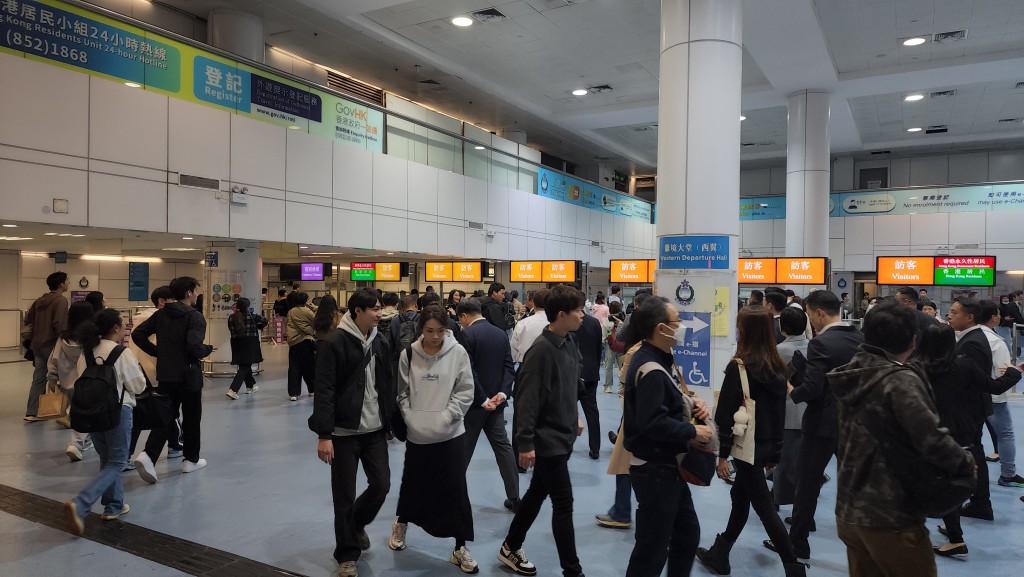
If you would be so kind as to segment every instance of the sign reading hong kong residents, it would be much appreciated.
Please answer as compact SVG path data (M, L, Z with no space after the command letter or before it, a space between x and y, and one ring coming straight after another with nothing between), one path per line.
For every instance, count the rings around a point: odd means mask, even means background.
M729 266L729 237L724 235L688 235L686 236L668 236L659 238L659 256L658 269L722 269L727 270Z

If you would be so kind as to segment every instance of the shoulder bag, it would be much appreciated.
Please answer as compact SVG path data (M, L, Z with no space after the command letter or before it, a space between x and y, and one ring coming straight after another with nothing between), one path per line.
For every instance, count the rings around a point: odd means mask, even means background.
M741 359L735 358L740 377L743 395L743 402L734 414L734 424L732 429L733 439L733 446L730 454L734 458L749 464L753 465L755 460L755 402L750 395L748 375Z

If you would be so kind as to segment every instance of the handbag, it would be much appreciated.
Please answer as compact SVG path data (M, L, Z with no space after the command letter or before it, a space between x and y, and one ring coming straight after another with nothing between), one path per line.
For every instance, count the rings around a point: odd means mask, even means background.
M699 424L710 427L712 431L711 438L706 442L701 442L696 439L691 440L688 447L688 451L677 456L677 468L681 479L690 484L705 487L710 485L711 480L715 477L719 450L719 440L717 427L713 420L709 419L695 420L694 424ZM684 420L691 421L692 409L692 400L684 395Z
M610 350L616 353L624 353L626 350L625 342L617 339L615 335L615 328L613 327L607 338L607 342Z
M40 418L60 417L66 415L68 407L67 396L61 391L53 391L47 390L45 393L39 396L39 402L36 416Z
M732 429L733 439L733 446L730 453L732 457L753 466L755 459L755 402L750 396L748 376L743 362L738 358L734 358L739 371L743 396L743 402L734 415L734 425Z
M144 391L136 396L136 405L133 411L133 429L148 430L165 428L172 419L173 409L170 397L160 394L158 390L150 385L147 377L147 385Z

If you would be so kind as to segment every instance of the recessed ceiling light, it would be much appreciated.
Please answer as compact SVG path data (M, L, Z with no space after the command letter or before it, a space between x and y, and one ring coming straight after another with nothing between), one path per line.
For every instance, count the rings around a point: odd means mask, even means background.
M134 82L124 82L125 86L132 88L140 88L142 85L138 83Z
M452 18L451 23L456 26L461 27L467 27L473 25L473 19L465 16L460 16Z
M572 95L575 96L582 96L587 95L589 91L586 89L580 88L582 89L576 89L572 91Z
M182 240L193 240L193 237L188 236L184 236L183 238L182 236Z
M917 46L926 43L927 39L923 37L912 37L904 40L903 45L906 46Z
M918 127L907 128L907 132L912 132L910 133L918 132L922 131L922 128Z
M70 237L73 235L70 233L61 233L56 236L60 237Z
M2 227L7 228L16 228L19 226L15 224L3 224Z
M743 115L740 116L740 121L742 121L746 120L747 117Z
M300 246L297 248L302 249L307 249L310 247L306 246Z
M301 128L300 126L296 125L292 125L288 126L288 129L293 130L300 130Z
M389 253L385 253L389 256L391 256L395 254L392 252L387 252Z
M483 150L486 148L483 146L478 146L480 145L473 147L477 150Z
M904 101L907 102L912 102L919 101L925 98L923 94L910 94L906 96L905 95Z
M72 234L71 237L81 238L87 236L84 234Z
M43 236L58 236L58 233L52 232L48 232L43 234L45 235Z

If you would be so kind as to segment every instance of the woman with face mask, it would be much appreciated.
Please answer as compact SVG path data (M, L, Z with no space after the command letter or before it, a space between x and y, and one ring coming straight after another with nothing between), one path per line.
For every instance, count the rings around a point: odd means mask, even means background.
M732 507L725 531L717 536L711 549L697 549L697 557L713 573L724 575L730 574L729 552L745 525L751 508L756 512L782 561L786 577L804 577L806 568L796 557L787 529L775 509L765 476L765 469L773 470L781 455L786 409L788 367L777 352L772 314L762 306L741 308L737 316L737 349L733 360L727 365L715 415L716 426L722 431L718 475L723 479L729 475L729 456L735 439L726 432L741 434L747 421L733 417L747 415L739 410L744 404L744 388L754 402L754 447L752 464L737 458L733 460L736 472L731 492Z
M622 431L625 448L631 452L629 475L637 500L635 544L626 573L627 577L660 577L667 561L669 577L684 577L690 574L700 535L700 528L688 485L678 475L676 455L687 452L690 440L707 441L711 435L711 428L684 420L684 411L687 407L695 418L708 417L707 408L702 400L685 396L675 377L672 346L685 340L686 330L674 306L664 297L648 297L637 305L625 330L626 347L642 343L632 356L624 382L624 407Z

